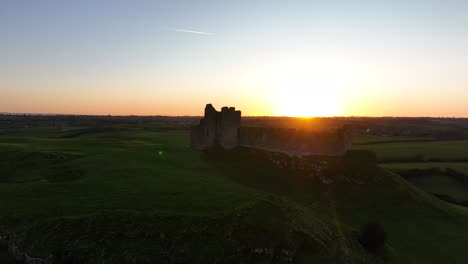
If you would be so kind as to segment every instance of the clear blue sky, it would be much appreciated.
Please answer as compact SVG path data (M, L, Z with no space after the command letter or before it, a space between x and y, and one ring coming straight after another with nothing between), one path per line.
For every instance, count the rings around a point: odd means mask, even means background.
M468 34L468 1L351 1L265 1L245 0L227 1L159 1L87 0L75 1L0 0L0 112L82 113L87 114L142 114L199 115L205 103L210 102L217 106L234 105L252 115L370 115L441 116L468 116Z

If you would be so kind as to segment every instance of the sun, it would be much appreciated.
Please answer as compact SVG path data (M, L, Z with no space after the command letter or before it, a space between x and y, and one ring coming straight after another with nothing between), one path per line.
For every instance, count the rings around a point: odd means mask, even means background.
M275 102L275 115L297 117L319 117L317 116L326 117L335 116L340 114L340 109L339 100L333 96L334 95L323 90L322 92L313 90L307 91L308 90L299 91L295 90L285 94Z
M328 63L309 63L305 62L283 63L268 69L264 76L274 115L299 117L334 116L343 114L344 99L346 98L347 90L352 85L352 70L338 63L331 63L329 60Z

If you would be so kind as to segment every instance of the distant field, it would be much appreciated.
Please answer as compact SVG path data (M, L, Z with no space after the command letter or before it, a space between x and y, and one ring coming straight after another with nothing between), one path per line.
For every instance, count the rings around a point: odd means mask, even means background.
M468 174L468 163L457 162L453 163L447 162L430 162L408 163L404 162L406 163L385 163L381 164L381 166L386 168L393 169L405 169L418 168L422 169L437 168L450 168L463 173Z
M366 144L381 143L405 141L422 141L426 140L430 142L431 138L425 137L421 137L399 136L382 136L370 135L358 134L354 134L352 140L354 145L355 144Z
M439 168L443 169L448 168L467 174L468 174L468 162L465 161L468 157L468 141L429 141L427 142L406 142L379 144L361 145L355 145L354 149L365 149L374 151L377 155L382 167L390 169L420 169ZM429 175L419 178L409 178L408 180L426 192L445 195L448 195L460 201L468 200L468 188L456 180L445 175ZM446 161L444 162L432 162L434 161ZM456 162L448 162L450 161L458 161Z
M409 178L408 180L420 188L427 192L442 195L448 195L459 201L464 201L468 200L468 186L446 175L430 175L419 178ZM422 169L439 168L443 169L448 168L464 173L468 175L468 163L436 163L427 162L423 163L385 163L380 166L393 170Z
M431 193L448 195L460 201L464 201L468 200L468 187L456 180L446 175L431 175L420 178L415 178L409 179L413 184L426 191ZM422 163L384 163L382 166L389 169L422 169L439 168L443 169L448 168L464 173L468 175L468 163L463 163L426 162Z
M464 159L468 158L468 141L431 141L429 142L406 142L370 145L356 145L352 147L355 149L364 149L376 152L378 159L382 161L387 160L393 160L397 162L399 160L409 160L416 158L425 160L430 159L454 160L459 159Z
M410 179L411 182L420 188L427 192L442 195L448 195L460 201L464 201L468 200L468 188L457 181L445 175L432 175L421 178L416 178Z

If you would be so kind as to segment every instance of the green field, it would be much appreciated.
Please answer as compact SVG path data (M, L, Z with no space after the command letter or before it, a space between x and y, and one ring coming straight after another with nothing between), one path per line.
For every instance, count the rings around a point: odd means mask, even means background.
M391 169L408 169L415 168L426 169L438 167L439 168L449 168L468 174L468 163L460 162L420 162L414 163L408 162L410 163L384 163L380 165L384 167Z
M380 161L384 161L381 166L388 169L397 170L441 168L442 169L449 168L468 175L468 162L465 161L468 156L468 141L432 141L430 142L406 142L379 144L372 144L363 146L359 145L353 147L356 149L364 149L374 151ZM415 185L427 192L442 195L448 195L460 201L468 200L468 187L456 180L445 175L430 175L420 178L410 178L409 180Z
M0 143L3 167L9 180L8 184L0 185L0 196L2 200L20 193L35 195L34 199L27 195L18 197L10 203L4 204L0 214L10 211L19 216L34 213L49 215L62 214L66 215L91 213L99 209L145 210L155 209L170 213L183 212L198 214L235 207L253 199L257 194L240 185L230 183L226 178L218 177L218 171L201 158L201 153L187 149L187 134L183 132L168 133L136 132L116 132L112 134L99 134L71 139L25 138L3 137ZM47 177L53 174L70 174L76 171L82 175L77 179L69 182L57 180L50 182ZM203 195L207 190L217 190L209 197ZM161 156L158 151L164 151ZM61 200L65 195L67 200Z
M445 175L430 175L426 177L410 179L411 182L420 188L428 192L437 194L448 195L460 201L464 201L468 200L468 187L456 180ZM426 162L422 163L385 163L381 165L384 167L393 170L404 170L417 168L420 169L441 168L442 169L449 168L463 173L468 174L468 163L456 163L434 162Z
M468 188L457 181L445 175L430 175L420 178L408 179L412 183L425 191L436 194L441 195L449 195L454 198L460 201L464 201L468 200Z
M468 158L468 141L431 141L429 142L405 142L381 144L363 145L355 145L354 149L364 149L373 151L376 153L379 160L400 160L411 159L415 157L420 157L423 159L441 159L445 160L458 159L464 159Z
M356 145L363 144L383 143L392 142L402 142L421 141L430 141L431 139L432 138L422 137L400 136L382 136L374 135L358 134L354 134L352 138L353 144L358 144Z
M64 259L71 254L84 262L99 259L101 263L175 263L174 256L183 257L193 263L279 263L267 255L259 256L234 249L279 248L295 249L294 263L378 263L384 261L365 252L356 241L355 232L369 222L380 222L388 234L386 261L392 263L465 263L468 256L465 246L468 242L468 212L463 208L445 203L414 187L400 177L385 170L365 168L362 172L370 178L365 183L353 183L351 174L330 184L324 184L296 175L294 171L276 168L265 160L260 152L240 149L227 153L218 151L204 153L188 148L188 132L172 132L160 133L137 130L65 134L61 131L32 129L0 135L0 223L15 231L25 249L41 257L52 252Z

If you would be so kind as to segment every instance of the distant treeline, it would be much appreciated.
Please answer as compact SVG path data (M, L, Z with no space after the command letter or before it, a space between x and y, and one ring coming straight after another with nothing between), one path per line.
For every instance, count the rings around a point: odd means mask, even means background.
M60 128L65 127L97 127L101 128L118 127L137 128L149 130L165 129L172 130L187 130L194 124L199 121L199 117L171 116L98 116L76 115L0 115L0 126L4 129L12 129L38 127L56 127Z

